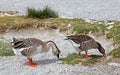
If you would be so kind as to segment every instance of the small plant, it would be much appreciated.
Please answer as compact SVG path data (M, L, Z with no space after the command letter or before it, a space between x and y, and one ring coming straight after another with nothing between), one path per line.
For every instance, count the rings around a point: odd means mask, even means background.
M62 60L64 65L64 63L68 64L72 64L72 65L81 63L82 65L87 66L93 64L94 64L99 61L101 61L99 60L103 57L99 55L91 55L92 59L93 60L86 60L85 55L83 53L80 58L78 57L76 53L71 53L73 54L70 54L65 58L60 59Z
M120 45L120 24L118 25L114 25L114 27L110 29L108 33L106 34L107 38L113 38L114 42L114 44Z
M105 25L91 25L93 24L89 25L85 24L87 25L80 25L74 26L74 30L79 34L84 33L89 33L91 30L94 34L94 32L100 32L100 30L103 34L106 29Z
M119 47L110 52L108 55L115 57L120 57L120 45Z
M0 40L0 56L10 56L14 55L14 54L11 47L10 43L6 42L1 41L3 42L1 42Z
M114 36L112 31L109 31L106 35L107 39L113 38Z
M115 46L116 44L117 46L117 48L113 49L108 55L115 57L115 58L120 57L120 22L115 22L115 24L113 28L112 27L107 36L108 37L113 38Z
M37 10L33 8L28 8L27 11L27 17L36 18L42 19L51 18L58 18L58 14L53 10L49 7L45 7L45 8L41 10Z
M114 41L114 45L115 44L119 47L116 48L107 55L109 55L115 57L120 57L120 22L116 22L114 26L109 33L109 34L112 33L112 37Z

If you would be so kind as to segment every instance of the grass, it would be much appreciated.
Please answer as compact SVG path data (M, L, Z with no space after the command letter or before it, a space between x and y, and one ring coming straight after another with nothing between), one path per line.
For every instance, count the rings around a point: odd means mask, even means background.
M102 23L97 22L93 23L84 22L86 21L82 19L73 18L75 19L61 18L53 18L45 19L31 18L27 18L24 16L18 16L10 17L6 16L4 17L0 17L0 32L6 32L8 30L17 30L24 29L33 28L35 29L43 27L43 28L48 29L55 29L59 28L60 30L60 31L64 32L66 31L69 24L72 26L74 32L75 30L76 34L85 34L90 32L99 34L99 32L103 34L105 34L106 30L108 33L106 34L107 38L111 39L109 38L112 38L114 40L114 44L118 46L117 48L108 54L109 55L113 56L118 57L120 56L120 52L119 54L120 48L119 50L120 46L120 21L116 21L115 24L114 24L112 29L107 29L106 24L105 26L104 22L101 21Z
M107 55L109 55L115 57L120 57L120 22L116 22L114 25L114 26L107 35L109 35L109 38L113 38L114 42L114 45L117 45L117 48L116 48Z
M120 25L115 25L111 32L113 33L113 37L116 45L117 44L120 45Z
M75 25L74 30L75 32L76 30L77 34L79 34L86 33L86 34L90 32L91 30L94 34L94 32L100 32L104 33L106 29L106 26L102 24L93 24L85 23L83 24Z
M13 56L14 54L13 50L12 49L12 45L10 44L11 43L4 40L0 40L0 56ZM19 40L23 40L25 38L18 38Z
M116 48L107 55L109 55L114 57L115 58L120 58L120 46L119 46Z
M35 28L43 27L47 29L55 29L59 28L61 32L62 31L66 31L67 29L67 27L70 23L73 29L77 34L88 33L90 31L95 32L99 32L101 30L103 32L104 32L106 28L105 25L95 24L91 24L86 22L82 19L75 19L77 18L73 19L59 18L42 19L32 18L27 18L23 16L19 16L15 17L0 17L0 32L7 32L5 31L9 29L21 30L19 29L32 28L30 27L37 29Z
M103 56L95 55L91 55L92 59L90 60L86 60L85 55L83 53L80 58L78 57L76 53L71 53L73 54L70 54L65 58L60 59L63 61L63 64L66 64L64 63L69 64L75 65L76 64L80 64L80 63L85 66L92 65L98 62L99 62L102 57Z
M4 32L8 29L13 29L18 30L26 28L32 28L30 27L35 28L36 28L44 26L44 23L48 21L46 19L42 20L30 18L26 18L23 16L18 16L16 17L0 17L0 32Z
M10 56L14 55L14 54L11 47L10 43L6 42L0 41L0 56Z
M37 10L33 8L28 8L27 11L27 17L36 18L42 19L51 18L58 18L58 14L53 10L49 7L48 6L46 7L45 8L41 10L42 9Z
M108 34L107 35L108 38L113 38L114 40L114 41L118 42L120 39L119 37L120 33L120 22L118 21L119 22L115 22L115 24L114 24L112 29L110 29ZM118 44L120 44L119 42ZM117 44L117 43L116 42L116 44Z

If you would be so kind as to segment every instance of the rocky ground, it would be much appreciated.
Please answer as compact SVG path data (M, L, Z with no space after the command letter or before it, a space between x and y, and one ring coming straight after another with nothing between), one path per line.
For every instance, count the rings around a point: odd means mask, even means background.
M120 65L118 60L118 62L112 61L114 62L109 62L109 63L104 61L95 65L89 66L84 66L80 64L74 65L72 65L62 64L62 61L58 60L57 57L53 56L50 49L50 51L48 53L44 53L36 55L33 58L34 61L39 64L38 67L29 67L27 64L27 58L23 56L16 56L0 57L0 75L119 75L120 73ZM61 51L60 59L65 57L70 53L76 52L75 51L70 42L64 40L64 39L66 35L65 33L61 33L57 30L53 30L33 29L28 29L26 30L21 30L17 32L13 31L8 32L0 35L2 38L10 42L13 36L17 38L28 38L32 37L40 39L44 41L51 40L53 40L57 45ZM110 52L114 47L112 44L112 40L104 38L106 37L104 36L96 37L90 34L90 36L94 38L96 41L100 42L105 49L106 49L106 53ZM95 54L99 55L100 53L96 50L92 50L88 52L90 53L88 54ZM107 58L104 59L107 60Z

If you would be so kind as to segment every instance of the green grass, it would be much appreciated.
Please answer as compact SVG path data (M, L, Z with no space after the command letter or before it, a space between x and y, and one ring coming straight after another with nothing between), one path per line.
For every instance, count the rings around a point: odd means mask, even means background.
M116 48L107 55L109 55L114 57L115 58L119 58L120 56L120 46L117 48Z
M117 45L117 48L116 48L109 53L107 54L114 57L120 57L120 22L118 21L119 22L115 22L114 26L109 32L107 35L108 38L113 38L114 42L114 45Z
M92 59L93 60L88 60L86 59L84 54L82 54L80 58L78 57L76 53L71 53L73 54L69 54L66 58L61 58L61 60L63 63L63 64L67 63L65 64L72 64L73 65L81 63L81 64L85 66L92 65L98 62L99 62L102 57L103 56L95 55L91 55Z
M11 47L10 43L6 42L0 41L0 56L10 56L14 55L14 54Z
M77 34L88 33L90 31L92 31L94 34L94 32L98 32L100 31L104 32L106 28L105 25L101 25L94 23L96 24L91 24L86 22L82 19L75 19L77 18L73 19L60 18L56 18L44 19L30 18L26 18L23 16L19 16L15 17L0 17L0 32L4 32L8 29L13 29L18 30L28 28L26 29L33 27L31 28L36 28L34 29L41 27L43 27L49 29L55 29L59 28L61 32L62 31L66 31L67 29L67 27L70 23L73 29Z
M90 32L91 30L94 34L94 32L97 33L95 32L100 32L104 33L106 29L106 28L105 24L103 24L93 23L93 24L85 22L85 20L79 19L73 19L71 24L73 25L73 29L76 33L77 34L81 34L85 33L86 34Z
M51 18L58 18L58 14L53 10L49 7L45 7L45 8L41 10L42 9L37 10L33 8L28 8L27 11L27 17L36 18L42 19Z
M46 29L55 29L59 28L61 32L65 32L66 31L69 24L72 26L74 32L75 30L76 34L85 34L90 32L91 31L94 35L94 33L98 33L98 35L100 31L104 36L105 33L108 39L109 37L109 39L112 38L114 42L114 45L116 45L119 47L117 48L108 54L109 55L116 56L114 57L119 57L120 55L119 51L120 45L120 21L116 21L115 24L114 24L112 29L105 29L107 28L105 24L104 25L104 21L103 23L101 20L102 24L99 24L99 22L91 23L93 24L85 22L85 20L81 19L73 18L75 19L61 18L53 18L45 19L31 18L27 18L24 16L18 16L10 17L4 16L6 17L0 17L0 32L7 32L5 31L9 29L12 30L16 30L25 29L32 28L36 29L42 27ZM105 32L107 31L108 32L107 35Z
M106 34L107 39L110 39L114 37L114 32L113 34L112 30L108 30L110 31Z
M109 30L109 33L107 33L107 37L109 38L113 38L113 39L116 45L117 43L119 46L120 42L120 22L117 22L115 23L113 28Z
M114 26L113 30L112 28L113 36L115 43L116 44L120 45L120 25L116 25L118 26Z

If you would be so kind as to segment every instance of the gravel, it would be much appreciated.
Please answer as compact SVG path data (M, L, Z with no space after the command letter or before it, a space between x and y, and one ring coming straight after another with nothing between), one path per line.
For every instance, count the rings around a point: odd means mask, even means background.
M0 57L0 75L119 75L120 73L120 67L118 62L116 66L116 63L111 65L111 63L106 63L97 65L89 66L84 66L79 64L75 65L69 65L60 63L63 61L58 60L57 57L52 55L51 50L49 52L45 53L43 53L33 56L33 61L39 64L38 66L33 68L34 67L29 67L27 64L27 58L23 56L16 56ZM70 53L76 52L72 46L69 42L64 40L65 36L65 34L63 33L61 33L57 30L45 30L35 29L37 30L32 29L28 29L26 30L21 30L17 32L12 31L5 33L4 34L0 36L1 37L6 40L10 42L13 36L17 38L28 38L32 37L40 39L44 41L51 40L52 40L56 43L58 47L61 51L62 52L60 56L60 58L64 58L65 57ZM104 37L106 36L97 37L90 35L92 37L96 40L100 42L104 47L105 48L107 53L111 51L113 47L112 44L112 40L108 40ZM91 50L90 52L89 50L89 54L101 54L96 50Z
M40 65L38 67L32 68L34 67L30 67L25 63L27 63L26 60L26 58L24 57L10 56L12 57L5 57L1 59L0 60L3 62L0 62L0 75L119 75L120 73L120 67L118 66L110 66L106 64L106 65L89 66L74 65L73 67L73 65L61 64L57 60L56 58L48 59L42 59L40 56L40 55L38 55L39 57L38 58L34 58L35 62L36 62ZM44 64L43 62L44 60Z
M66 0L10 0L12 1L8 0L0 0L0 11L11 11L11 10L20 12L20 14L25 14L26 12L26 8L30 7L31 8L41 9L45 7L45 6L49 6L50 7L57 12L58 12L58 13L60 17L75 18L93 19L98 20L120 20L120 15L119 17L120 11L120 0L68 0L70 1Z

